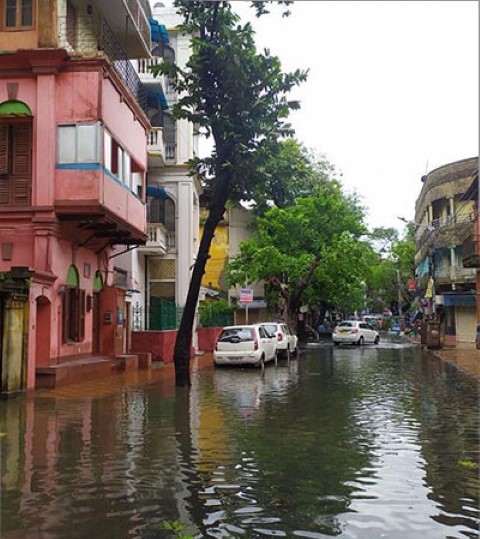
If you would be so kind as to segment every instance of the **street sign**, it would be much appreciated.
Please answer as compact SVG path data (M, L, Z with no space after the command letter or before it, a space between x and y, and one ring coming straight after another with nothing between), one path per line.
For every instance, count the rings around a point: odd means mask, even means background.
M249 288L243 288L245 289L240 289L239 300L239 302L244 303L252 303L253 299L253 289Z

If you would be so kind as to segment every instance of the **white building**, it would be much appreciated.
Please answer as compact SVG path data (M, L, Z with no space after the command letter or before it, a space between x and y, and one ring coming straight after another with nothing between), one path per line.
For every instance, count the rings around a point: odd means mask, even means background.
M174 62L180 67L184 67L190 55L190 38L176 30L181 18L172 7L165 7L159 1L153 6L152 37L152 58L133 62L146 91L148 114L152 127L147 140L148 163L147 176L147 231L149 239L145 245L118 256L118 266L126 269L129 293L132 330L150 330L173 329L171 314L166 317L160 314L164 306L171 308L175 305L179 314L185 304L191 272L199 245L199 203L200 185L197 179L189 175L187 161L198 153L198 139L193 125L185 120L174 120L170 110L178 97L165 76L154 77L149 70L150 65L164 61Z

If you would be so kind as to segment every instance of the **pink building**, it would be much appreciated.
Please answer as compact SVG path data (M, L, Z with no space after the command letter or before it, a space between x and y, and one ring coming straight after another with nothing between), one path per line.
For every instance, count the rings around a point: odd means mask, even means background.
M145 175L147 164L146 133L150 125L144 110L142 87L128 59L149 56L150 45L149 6L147 0L14 0L0 0L0 50L9 52L0 56L0 337L1 393L35 388L40 370L76 358L95 355L112 357L127 352L128 314L124 288L115 287L113 253L145 243Z

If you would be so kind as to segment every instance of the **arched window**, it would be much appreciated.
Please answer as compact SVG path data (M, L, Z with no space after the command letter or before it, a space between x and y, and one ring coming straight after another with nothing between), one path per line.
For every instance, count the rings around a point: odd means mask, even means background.
M31 178L32 156L32 112L26 104L15 100L10 100L0 104L0 206L27 206L31 204Z

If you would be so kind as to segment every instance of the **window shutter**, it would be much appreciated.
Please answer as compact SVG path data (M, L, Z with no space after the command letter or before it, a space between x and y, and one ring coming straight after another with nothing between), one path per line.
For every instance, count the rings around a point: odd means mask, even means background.
M8 154L8 124L0 124L0 176L8 174L8 158L7 160Z
M12 205L30 205L31 201L31 162L32 146L31 142L32 136L32 132L31 123L22 123L14 124L13 155L13 176L12 180L13 194Z

